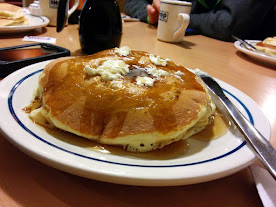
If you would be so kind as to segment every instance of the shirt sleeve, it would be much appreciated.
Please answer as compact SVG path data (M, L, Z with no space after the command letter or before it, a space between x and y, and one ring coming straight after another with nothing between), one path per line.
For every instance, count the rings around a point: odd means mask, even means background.
M238 0L240 1L232 0L222 0L220 4L216 6L213 10L207 11L203 13L199 12L197 14L197 8L193 8L193 12L191 14L191 19L189 27L193 29L198 30L201 34L219 39L221 40L230 41L232 40L232 35L236 35L242 38L251 36L255 31L256 33L256 28L260 28L264 22L267 14L270 12L274 5L274 0L267 0L263 1L255 0Z
M140 21L147 22L147 16L148 18L147 10L146 8L148 4L152 4L152 0L126 0L124 10L126 15L128 15L132 17L140 19Z

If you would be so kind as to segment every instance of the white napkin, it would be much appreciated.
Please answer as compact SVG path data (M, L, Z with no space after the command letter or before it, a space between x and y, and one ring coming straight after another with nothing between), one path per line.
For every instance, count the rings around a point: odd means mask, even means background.
M257 166L251 166L250 168L255 181L256 186L260 197L264 206L265 207L275 207L276 205L276 182L272 176L271 176L267 170Z
M56 42L56 38L49 37L33 36L23 36L25 37L21 40L24 41L30 41L34 42L47 43L55 44Z

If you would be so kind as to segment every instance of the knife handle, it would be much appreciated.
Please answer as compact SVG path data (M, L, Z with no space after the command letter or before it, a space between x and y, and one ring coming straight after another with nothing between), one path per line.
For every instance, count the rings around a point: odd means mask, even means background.
M221 102L226 108L228 112L231 116L229 117L232 117L233 121L240 131L244 136L247 142L256 153L254 154L256 154L273 177L276 181L276 152L272 145L266 140L263 136L248 120L235 106L225 95L224 96L218 97Z

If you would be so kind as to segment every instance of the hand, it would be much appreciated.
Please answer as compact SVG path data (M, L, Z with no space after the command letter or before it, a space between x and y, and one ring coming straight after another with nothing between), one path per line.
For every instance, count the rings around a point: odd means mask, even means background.
M157 24L158 22L159 13L160 9L160 0L153 0L153 1L152 5L147 5L147 11L150 23L153 24Z

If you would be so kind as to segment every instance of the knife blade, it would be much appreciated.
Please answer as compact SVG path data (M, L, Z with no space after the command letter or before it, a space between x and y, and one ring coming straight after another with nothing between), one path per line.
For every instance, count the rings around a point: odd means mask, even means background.
M236 107L226 96L220 86L211 76L204 72L199 70L195 70L194 72L197 76L201 78L211 93L213 93L220 103L226 110L227 113L233 122L237 127L244 137L247 142L250 146L253 151L263 164L273 177L276 181L276 151L274 148L263 136L247 119Z

